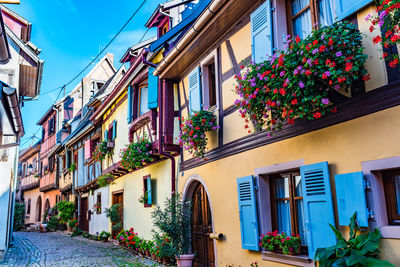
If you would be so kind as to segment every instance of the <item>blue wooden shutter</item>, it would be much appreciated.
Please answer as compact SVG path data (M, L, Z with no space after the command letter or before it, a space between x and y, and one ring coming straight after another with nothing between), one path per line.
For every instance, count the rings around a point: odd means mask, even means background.
M313 259L316 249L331 246L336 244L336 236L328 224L335 225L334 215L331 191L329 175L328 162L322 162L314 164L302 166L300 168L303 193L304 213L305 217L304 219L308 244L308 251L309 257Z
M336 13L338 20L341 20L350 15L354 13L373 1L371 0L351 0L353 1L345 0L335 0L335 5Z
M108 130L105 130L104 136L104 140L108 140Z
M113 121L112 134L112 140L114 140L116 138L117 134L117 121L115 120Z
M147 182L147 186L148 200L147 204L151 205L152 203L152 191L151 178L149 177L146 182Z
M151 67L149 67L148 72L148 109L150 109L157 108L158 104L158 77L153 75L155 68Z
M251 22L251 27L252 49L252 55L253 61L258 63L266 60L268 56L272 56L273 50L273 39L271 13L271 2L272 1L268 0L252 13L250 18Z
M238 178L237 180L239 209L240 221L241 232L242 248L245 249L257 251L259 250L259 237L258 226L257 211L256 202L254 181L253 176L245 176L247 177Z
M357 215L357 219L361 227L368 227L368 220L369 214L367 209L366 198L366 191L365 193L366 186L364 178L362 172L354 172L345 174L335 175L335 181L337 201L338 211L339 225L349 225L350 221L350 218L356 211Z
M127 93L127 120L128 124L132 122L132 120L133 112L132 114L133 108L133 103L132 99L133 93L133 89L131 85L129 85Z
M189 75L188 77L189 81L189 104L190 112L199 111L201 110L202 100L201 88L200 71L200 67L196 67Z

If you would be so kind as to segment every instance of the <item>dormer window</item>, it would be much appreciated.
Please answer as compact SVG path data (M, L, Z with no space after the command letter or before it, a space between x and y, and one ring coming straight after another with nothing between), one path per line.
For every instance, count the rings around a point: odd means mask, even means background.
M159 24L158 29L158 38L162 36L169 31L169 23L170 19L167 17Z

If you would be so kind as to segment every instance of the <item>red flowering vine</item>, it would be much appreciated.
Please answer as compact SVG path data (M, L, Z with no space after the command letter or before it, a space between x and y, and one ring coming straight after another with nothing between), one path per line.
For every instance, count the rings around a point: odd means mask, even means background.
M373 16L369 15L366 17L366 21L370 21L371 25L369 29L372 33L378 25L380 28L384 29L385 33L381 35L379 34L373 37L373 44L382 44L386 48L393 45L400 44L400 0L377 0L378 5L376 9L379 15ZM383 58L389 62L389 67L395 68L399 63L399 54L388 56L388 53L383 53Z
M297 37L288 40L288 50L276 52L270 60L257 64L253 63L235 77L239 85L235 88L239 98L234 102L240 109L241 116L245 119L245 127L251 133L249 123L255 124L256 130L268 129L269 133L282 129L283 123L293 124L295 118L318 119L325 115L331 105L330 97L330 91L337 90L348 90L354 81L362 78L368 79L364 64L367 56L363 54L363 48L361 42L362 38L356 26L347 22L337 22L332 25L323 27L312 32L312 34L303 40ZM336 112L335 108L332 113Z

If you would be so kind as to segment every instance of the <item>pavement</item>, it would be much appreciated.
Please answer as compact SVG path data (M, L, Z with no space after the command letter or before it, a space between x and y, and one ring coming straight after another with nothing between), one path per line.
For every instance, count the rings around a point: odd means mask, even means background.
M93 267L102 266L131 266L135 267L146 266L161 266L156 263L139 255L134 254L110 242L107 243L85 239L82 237L72 237L62 232L43 233L33 232L15 232L13 246L9 248L2 264L0 261L0 267L17 266L57 266L80 267L89 266Z

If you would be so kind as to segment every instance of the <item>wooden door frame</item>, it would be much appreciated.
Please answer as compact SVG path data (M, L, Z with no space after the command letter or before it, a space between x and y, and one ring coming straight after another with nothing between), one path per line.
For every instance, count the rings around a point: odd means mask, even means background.
M124 189L120 189L122 190L117 190L112 192L111 201L111 205L114 205L114 198L117 194L118 195L122 194L122 229L124 229L124 211L123 213L124 207ZM113 231L111 228L111 232L113 235ZM117 234L119 233L115 233L115 237ZM111 226L112 228L112 224L111 222Z
M191 201L195 190L198 184L202 185L206 193L210 208L210 212L212 220L212 232L215 232L215 225L214 218L213 207L210 196L209 191L204 180L199 175L195 174L189 176L185 183L182 195L182 198L186 201ZM214 251L214 261L215 266L218 266L217 255L216 242L215 238L213 241Z

